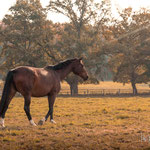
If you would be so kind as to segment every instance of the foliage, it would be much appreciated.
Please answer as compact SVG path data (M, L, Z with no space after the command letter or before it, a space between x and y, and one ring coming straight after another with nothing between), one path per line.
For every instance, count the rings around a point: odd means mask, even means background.
M41 47L46 39L51 39L53 35L50 35L51 30L50 29L50 22L45 20L47 15L45 8L44 10L41 5L39 0L18 0L14 6L13 6L9 9L10 13L9 15L5 15L3 22L5 24L5 28L2 32L3 51L1 57L6 57L6 61L2 64L1 65L1 69L9 69L15 67L19 65L27 65L39 67L45 65L46 63L45 58L45 54ZM49 32L47 29L48 25L49 27Z
M60 13L66 16L70 19L70 23L66 23L60 26L60 29L58 33L60 38L58 40L56 44L56 48L58 49L61 59L63 58L74 57L84 57L84 62L88 68L88 71L90 75L91 82L95 82L97 83L99 78L95 76L97 72L100 74L103 62L103 57L101 57L101 53L98 51L101 51L101 40L98 34L102 31L102 27L108 20L107 14L108 16L110 8L109 1L103 1L100 3L95 3L94 1L90 0L76 0L72 1L64 0L52 0L49 4L49 10L58 13ZM74 93L77 93L77 86L78 82L82 83L78 78L72 75L70 75L66 80L70 85L70 87L76 86L75 89ZM99 53L98 57L96 57L99 63L98 64L96 60L95 62L95 57L97 53ZM92 72L93 67L96 72ZM65 53L66 55L63 54Z
M149 10L143 9L137 12L133 12L131 7L119 12L120 18L112 21L111 6L111 0L103 0L98 3L92 0L75 0L71 1L65 0L52 0L49 2L48 11L50 11L63 14L69 18L70 22L61 24L59 23L54 24L46 19L47 15L47 10L42 7L39 0L17 0L15 5L10 8L10 13L6 15L1 24L0 22L0 42L1 48L0 55L1 59L0 64L1 73L4 73L8 70L17 66L23 65L27 65L39 67L42 67L48 64L55 64L65 59L77 57L84 57L83 61L88 71L90 77L87 83L97 83L101 80L110 79L111 74L110 69L113 73L114 81L124 83L131 83L133 88L133 93L137 93L136 86L137 83L147 83L150 79L150 69L149 34L150 25L149 27L150 14ZM70 86L70 88L74 93L78 93L78 83L82 83L82 80L71 74L65 79Z
M147 28L148 23L149 25L150 13L145 10L143 10L140 12L133 12L131 8L129 8L124 10L124 11L120 13L120 17L122 17L122 21L116 21L113 27L111 28L113 35L116 40L115 45L114 43L110 46L113 50L114 51L109 51L111 55L109 63L114 74L114 81L125 83L131 82L133 89L133 93L135 94L137 93L136 84L137 83L145 83L149 81L149 79L147 75L146 76L147 69L147 65L146 65L150 60L150 55L147 55L146 51L148 51L146 42L149 38L149 28ZM127 36L122 36L122 35L126 35Z

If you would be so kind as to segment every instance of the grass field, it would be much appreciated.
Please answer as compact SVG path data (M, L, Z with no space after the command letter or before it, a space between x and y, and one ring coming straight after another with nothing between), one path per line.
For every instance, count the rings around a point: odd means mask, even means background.
M123 94L127 94L131 95L133 92L133 90L131 84L128 84L130 83L124 85L121 83L119 83L111 81L103 81L105 82L100 82L100 84L79 84L78 87L79 91L78 92L79 95L86 95L84 94L91 95L114 95ZM139 94L150 93L150 89L149 84L145 84L144 83L140 84L137 84L136 86ZM70 88L68 84L64 82L62 83L62 87L60 93L60 94L65 95L69 95L70 93Z
M120 98L81 98L77 97L71 98L66 98L60 97L56 99L54 110L54 118L57 124L53 124L48 121L42 126L33 127L29 125L23 109L23 98L14 98L7 112L5 122L6 128L0 128L0 149L5 150L63 150L120 150L118 149L124 150L129 149L127 150L143 149L147 150L150 149L150 98L142 97ZM47 99L43 98L38 99L33 97L32 101L31 108L32 117L36 123L47 113L48 108Z
M132 87L130 83L124 85L121 83L110 81L106 81L102 82L101 80L100 84L79 84L79 89L131 89L132 91ZM137 86L137 89L150 89L149 84L147 84L141 83L143 84L139 84L135 85ZM69 89L69 85L65 82L63 82L62 85L62 89Z

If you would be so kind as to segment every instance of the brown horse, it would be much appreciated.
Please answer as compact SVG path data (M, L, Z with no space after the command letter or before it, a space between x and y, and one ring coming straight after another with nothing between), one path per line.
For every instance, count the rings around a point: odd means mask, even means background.
M49 116L52 123L56 123L53 119L53 107L55 100L56 97L59 92L61 87L60 85L60 81L64 79L70 72L72 72L85 80L89 79L88 78L88 76L84 66L80 57L80 59L74 58L76 59L70 59L53 66L47 66L43 68L37 68L25 66L18 67L8 72L5 83L0 104L0 124L3 128L4 126L4 122L5 114L10 103L13 97L15 96L16 92L19 92L23 96L25 101L24 105L24 109L27 116L30 122L30 124L36 126L36 125L32 119L30 112L30 107L31 97L39 97L48 96L49 107L49 111L43 119L39 121L40 126L41 125L47 120Z

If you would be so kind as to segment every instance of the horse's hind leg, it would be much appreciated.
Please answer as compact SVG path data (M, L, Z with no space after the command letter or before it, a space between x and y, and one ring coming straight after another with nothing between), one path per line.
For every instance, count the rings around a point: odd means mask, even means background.
M31 125L36 126L36 125L32 119L30 112L30 109L31 97L30 95L26 95L28 96L24 96L25 101L24 108L26 114L28 118L28 120L29 120Z
M3 127L5 127L4 122L5 114L12 99L15 95L16 93L16 91L13 85L11 85L10 92L9 96L8 101L5 102L2 112L0 116L0 125Z

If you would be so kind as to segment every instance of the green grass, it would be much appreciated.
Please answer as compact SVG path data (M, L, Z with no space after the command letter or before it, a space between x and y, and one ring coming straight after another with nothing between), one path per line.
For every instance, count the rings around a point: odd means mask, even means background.
M56 99L54 110L54 119L58 124L52 124L48 121L42 126L33 127L29 125L29 123L23 109L24 104L22 103L24 102L23 98L14 98L11 103L6 115L5 123L6 127L5 129L0 128L0 149L5 150L42 150L69 150L84 150L119 149L123 150L130 149L150 149L150 144L149 140L150 132L150 99L145 97L117 98L80 98L76 97L72 98L66 98L60 97ZM47 113L48 109L48 103L46 98L32 98L31 109L33 120L37 123ZM147 141L143 141L141 137L144 137Z

